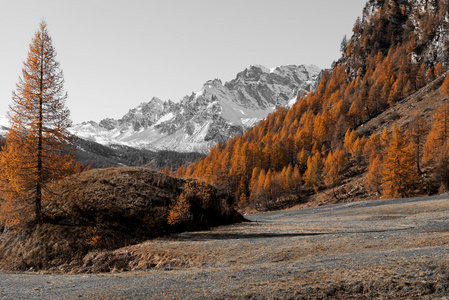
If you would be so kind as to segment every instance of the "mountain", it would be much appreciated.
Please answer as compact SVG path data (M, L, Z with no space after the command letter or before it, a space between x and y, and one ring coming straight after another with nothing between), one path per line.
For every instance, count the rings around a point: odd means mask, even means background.
M348 46L342 57L337 64L345 66L351 78L365 74L369 57L374 56L381 52L386 55L400 45L404 46L405 54L413 64L435 65L439 62L449 63L449 37L448 33L449 27L449 1L425 0L369 0L363 11L362 18L356 20L353 30L354 34L348 42Z
M103 168L123 166L143 166L158 170L164 170L177 169L183 165L187 165L201 158L204 154L192 152L177 152L168 150L154 151L134 148L123 145L119 145L115 144L106 146L98 143L91 140L75 137L74 142L76 146L76 160L83 165L95 168ZM6 117L0 115L0 151L5 141L5 137L9 126L9 122Z
M7 131L9 127L9 122L5 116L0 116L0 136L5 136Z
M243 208L264 210L308 202L308 205L321 205L325 203L348 202L363 198L390 198L426 195L449 190L449 138L447 134L449 115L449 1L415 0L371 0L366 3L362 17L357 19L353 28L353 34L346 44L342 41L342 56L334 63L332 71L324 73L316 90L302 97L287 110L278 109L240 136L232 138L225 144L213 147L206 158L178 170L177 176L194 176L234 194L238 199L238 205Z
M72 129L73 133L79 137L103 144L117 144L151 150L172 150L182 152L198 152L207 153L211 147L218 143L226 142L231 137L243 134L246 130L281 106L291 105L295 102L297 97L308 93L316 88L320 78L321 71L317 66L294 65L277 67L270 69L258 65L254 65L237 74L236 78L223 84L219 79L207 81L199 92L184 97L177 103L169 100L163 101L155 97L131 110L120 119L104 119L98 123L91 121L75 125Z

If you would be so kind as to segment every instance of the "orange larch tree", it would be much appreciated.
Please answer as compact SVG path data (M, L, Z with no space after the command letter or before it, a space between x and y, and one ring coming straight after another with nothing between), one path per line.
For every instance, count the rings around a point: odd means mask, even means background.
M334 188L341 184L343 176L342 175L342 170L344 169L346 162L346 157L343 150L336 149L334 153L331 151L329 152L325 162L324 168L324 172L325 176L324 179L324 183L327 187L331 189L334 197L338 199L337 190Z
M9 109L8 116L10 124L10 128L6 136L6 147L0 154L0 185L5 201L1 207L1 214L6 224L16 225L26 220L31 220L32 211L34 206L34 217L37 222L42 221L42 201L44 192L48 188L47 183L61 179L74 172L79 166L74 161L75 149L72 136L67 129L71 126L70 113L65 104L67 96L63 86L64 82L62 71L59 64L55 59L56 54L51 38L48 34L46 24L42 22L31 43L27 59L24 65L20 79L13 94L13 102Z
M413 153L408 146L404 135L400 128L398 128L396 124L393 124L392 137L388 147L386 156L383 158L382 183L383 188L382 192L383 196L396 198L399 197L404 197L408 196L417 178L417 171L415 167L415 159Z
M314 187L317 191L323 180L323 171L324 165L323 160L319 152L317 152L308 158L307 165L307 169L304 175L304 179L306 183Z
M419 174L422 174L421 167L421 161L423 153L423 148L425 140L425 137L429 131L426 124L420 115L417 115L410 123L409 127L406 134L409 140L410 145L410 149L411 149L414 155L416 163L416 168Z
M415 81L417 89L424 87L426 84L426 68L425 64L421 64L421 66L417 73L416 77L416 81Z
M426 73L426 83L428 83L432 82L435 78L434 72L432 68L430 67L429 67Z
M447 75L446 75L442 85L441 88L441 93L444 95L448 95L449 93L449 76Z
M368 169L366 177L366 187L369 191L374 192L381 193L382 175L382 162L379 156L375 155L372 155L369 162Z
M430 131L424 146L424 152L423 159L425 163L431 165L439 160L441 153L447 143L449 136L449 105L446 104L439 107L434 115L435 121Z
M441 75L442 75L442 74L444 70L444 68L442 63L441 61L437 63L434 70L434 75L437 77Z

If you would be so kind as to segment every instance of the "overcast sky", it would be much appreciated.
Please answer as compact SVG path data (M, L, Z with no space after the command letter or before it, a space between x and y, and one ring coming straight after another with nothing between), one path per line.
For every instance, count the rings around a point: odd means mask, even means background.
M361 16L366 0L194 0L38 0L0 0L0 115L6 114L9 105L33 36L38 29L41 20L45 20L64 74L66 91L70 94L67 103L74 123L91 120L98 121L107 117L120 118L131 109L155 96L164 100L179 101L184 95L199 91L207 80L217 78L224 82L233 79L238 72L253 64L259 64L269 68L284 65L314 64L322 68L329 68L332 62L340 57L339 46L344 34L350 36L356 17Z

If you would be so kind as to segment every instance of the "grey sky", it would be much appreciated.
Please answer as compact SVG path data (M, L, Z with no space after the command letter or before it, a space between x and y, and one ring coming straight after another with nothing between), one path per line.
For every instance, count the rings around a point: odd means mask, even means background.
M74 123L91 120L99 121L106 117L120 118L131 108L156 96L164 100L172 99L177 102L184 95L199 91L208 79L220 78L224 82L233 79L236 74L252 64L258 64L270 67L292 64L314 64L322 68L327 68L340 57L339 48L343 34L350 36L353 24L367 2L363 0L272 0L126 0L121 1L113 0L0 0L0 85L0 115L5 115L11 100L11 94L21 73L22 63L26 58L30 43L42 19L46 21L63 70L69 97L67 104L72 113Z

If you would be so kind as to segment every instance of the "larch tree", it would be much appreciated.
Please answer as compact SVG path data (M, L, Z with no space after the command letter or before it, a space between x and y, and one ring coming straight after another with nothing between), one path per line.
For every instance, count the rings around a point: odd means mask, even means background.
M386 156L384 158L383 156L382 183L383 188L382 193L383 196L396 198L399 197L405 197L409 195L416 180L418 174L415 166L415 158L412 152L408 146L405 137L400 129L394 123L392 131L392 138L388 147Z
M446 75L442 85L441 88L441 93L444 95L448 95L449 93L449 76L447 75Z
M309 157L307 163L307 169L304 175L304 179L306 183L315 188L316 191L318 191L318 186L321 185L323 178L323 169L324 167L323 160L319 152L316 152L314 155Z
M427 84L428 84L434 80L435 78L434 72L432 68L433 67L429 67L427 70L425 79Z
M4 197L4 201L1 206L1 214L4 219L5 224L19 225L23 221L32 219L32 212L34 206L34 217L37 222L42 222L42 203L43 195L46 190L50 193L47 183L59 180L80 169L80 165L74 162L75 151L73 138L67 129L71 126L70 113L65 104L68 95L64 90L64 83L63 74L59 64L55 59L56 53L47 30L47 25L42 22L31 43L27 59L23 67L21 76L12 97L13 102L9 107L8 117L10 124L10 128L6 135L6 147L0 154L0 186Z
M420 68L417 73L416 78L416 83L417 89L424 87L426 84L426 68L425 64L422 64Z
M334 198L339 199L336 187L341 184L343 176L342 175L342 171L345 166L346 162L346 157L343 150L336 149L334 153L330 152L329 153L325 162L324 171L325 175L324 179L324 183L327 187L331 189Z
M373 154L370 158L366 178L366 186L369 191L374 192L381 193L382 175L383 170L382 167L382 162L379 156Z
M409 141L410 145L410 149L413 151L416 162L416 168L419 174L422 174L421 167L421 161L423 153L423 148L425 140L425 137L429 131L426 124L421 116L417 115L410 123L409 127L407 131L407 137Z
M444 70L444 68L442 63L440 60L440 63L439 61L435 67L434 71L434 75L438 77L438 76L442 75L442 74Z
M379 138L380 146L382 155L386 154L386 149L388 148L390 141L391 137L386 127L385 127L381 134Z
M425 143L424 148L423 161L430 165L432 165L438 161L441 155L443 149L444 149L449 137L449 105L445 104L440 106L435 113L435 121L430 131Z

